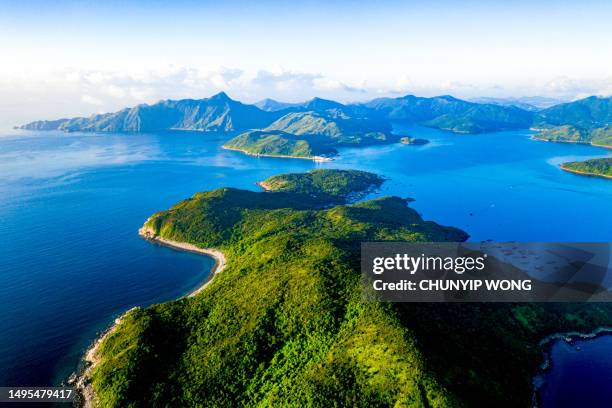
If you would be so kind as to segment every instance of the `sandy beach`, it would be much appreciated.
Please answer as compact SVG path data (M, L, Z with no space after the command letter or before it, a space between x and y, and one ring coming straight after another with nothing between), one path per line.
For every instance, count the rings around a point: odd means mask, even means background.
M140 236L152 242L169 247L174 249L186 251L209 256L215 260L215 264L207 280L199 287L188 294L187 297L192 297L200 292L208 286L216 274L222 271L226 265L226 259L224 253L218 249L208 248L201 248L195 245L166 239L156 236L152 229L144 227L138 230Z
M139 308L134 307L115 319L112 325L101 334L86 351L83 357L83 367L80 373L74 373L67 382L75 387L78 395L78 402L81 407L90 408L94 408L95 393L91 382L92 372L100 361L100 348L103 342L111 335L115 332L118 326L127 314ZM201 248L191 244L166 239L156 236L152 229L142 227L138 232L140 236L154 243L170 247L171 248L200 254L210 256L216 261L207 280L200 286L184 297L192 297L196 295L206 288L212 281L215 276L225 268L226 264L226 259L224 253L218 249L206 248Z

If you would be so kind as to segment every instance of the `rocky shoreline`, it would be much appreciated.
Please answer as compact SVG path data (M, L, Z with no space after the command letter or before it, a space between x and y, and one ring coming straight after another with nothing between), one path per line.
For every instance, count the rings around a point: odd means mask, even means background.
M83 356L82 367L79 373L73 373L68 380L68 384L74 386L77 395L75 399L75 405L80 407L89 408L95 407L94 401L95 399L95 393L91 381L92 371L100 361L99 351L102 344L108 337L114 333L116 329L126 315L139 308L133 307L114 320L113 324L100 334L93 343L87 350Z
M74 386L77 396L75 400L75 405L84 408L91 408L95 407L95 392L92 385L92 372L99 363L101 358L99 353L101 345L109 336L113 334L125 316L140 307L133 307L114 320L113 324L100 334L92 344L86 351L82 360L82 365L78 373L73 373L68 380L68 384ZM209 256L215 260L215 264L211 271L208 279L201 285L185 297L191 297L196 295L207 287L212 281L215 275L225 269L226 263L226 259L224 253L218 249L206 248L200 248L192 244L184 243L165 239L157 236L152 229L143 226L138 232L141 237L155 243L175 249L196 253Z
M588 333L575 332L577 331L561 333L557 333L547 336L539 342L539 346L544 355L544 361L539 368L537 373L532 380L533 387L532 404L533 408L538 408L539 404L539 391L544 383L543 375L550 369L552 363L550 355L551 348L555 341L563 340L571 344L575 340L579 339L583 340L594 339L600 336L612 334L612 327L600 327Z

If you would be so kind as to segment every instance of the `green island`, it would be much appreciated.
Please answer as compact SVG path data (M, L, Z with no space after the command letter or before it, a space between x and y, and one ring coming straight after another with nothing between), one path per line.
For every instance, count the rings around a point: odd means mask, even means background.
M400 138L400 142L401 144L412 145L424 145L429 143L429 140L425 139L409 137L402 137Z
M287 192L295 194L302 194L306 195L311 199L315 199L327 205L332 204L343 204L349 201L353 201L368 193L372 189L380 187L385 180L381 177L372 173L356 170L316 170L305 173L295 173L273 176L257 184L268 191L281 192Z
M256 156L277 157L315 159L333 155L337 152L334 149L311 142L303 138L298 140L295 135L290 134L280 131L249 131L239 135L223 145L223 148L230 150L236 150L247 154Z
M590 176L594 176L612 179L612 157L605 158L593 159L580 162L570 162L562 164L561 167L563 170L578 174Z
M98 361L90 372L95 405L106 407L175 406L401 407L532 406L532 377L544 359L539 343L546 335L573 330L586 331L612 324L612 306L602 304L395 304L366 301L363 296L359 262L361 241L465 241L469 236L463 231L424 220L408 205L409 199L386 197L349 204L351 197L380 185L384 181L372 173L335 170L322 170L307 173L276 176L260 183L268 191L256 192L227 188L202 192L152 216L143 227L147 235L222 251L227 259L226 267L197 295L128 312L100 341Z
M387 123L368 119L361 117L351 117L352 112L338 111L339 107L322 111L292 112L287 114L263 129L247 131L229 140L223 147L230 150L237 150L250 155L321 160L328 159L337 153L335 147L346 146L382 144L397 139L389 132L390 128Z

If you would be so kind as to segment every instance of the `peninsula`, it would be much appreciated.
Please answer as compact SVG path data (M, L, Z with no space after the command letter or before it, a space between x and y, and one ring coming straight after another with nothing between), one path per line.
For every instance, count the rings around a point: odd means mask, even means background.
M150 217L143 227L148 237L223 251L227 259L226 268L195 296L130 311L99 344L99 363L90 371L94 402L102 406L117 407L137 405L174 406L414 406L448 407L481 405L511 407L531 405L531 379L544 359L538 342L547 335L571 330L588 331L611 324L612 306L585 304L391 304L368 301L362 297L359 267L360 242L367 241L463 241L469 237L464 231L427 221L407 205L410 200L392 196L350 203L384 181L372 173L337 170L321 170L314 172L276 176L259 183L267 191L257 192L226 188L202 192Z
M570 162L562 164L561 168L566 171L582 175L599 177L612 179L612 157L588 160L581 162Z
M280 131L248 131L232 139L223 145L223 149L239 151L248 155L266 157L309 159L316 161L329 161L333 155L337 153L335 149L323 145L307 138L298 138L297 136Z

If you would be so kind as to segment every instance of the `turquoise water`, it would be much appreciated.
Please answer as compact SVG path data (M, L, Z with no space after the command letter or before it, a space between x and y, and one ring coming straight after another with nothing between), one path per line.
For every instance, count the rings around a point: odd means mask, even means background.
M85 347L120 313L135 305L144 305L180 297L206 279L213 261L208 258L151 245L138 237L137 230L148 216L202 190L228 186L257 190L256 182L274 174L324 167L368 169L390 178L376 195L394 194L415 199L413 205L426 219L465 229L474 240L519 241L612 241L612 219L610 212L612 181L578 176L558 170L559 162L609 154L606 150L585 146L546 143L531 140L529 131L463 136L429 129L409 128L410 134L433 141L424 147L397 145L342 150L339 160L320 164L304 160L256 158L220 149L226 135L185 132L122 135L68 134L48 132L10 133L0 136L0 313L0 385L46 385L62 381L74 370Z

